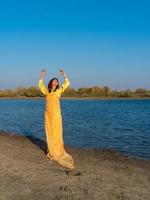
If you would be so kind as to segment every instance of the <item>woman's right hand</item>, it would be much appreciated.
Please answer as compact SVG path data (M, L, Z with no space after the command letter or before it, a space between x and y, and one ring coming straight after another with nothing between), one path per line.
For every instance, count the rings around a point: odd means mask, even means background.
M46 70L44 68L41 72L41 79L44 79L46 75Z

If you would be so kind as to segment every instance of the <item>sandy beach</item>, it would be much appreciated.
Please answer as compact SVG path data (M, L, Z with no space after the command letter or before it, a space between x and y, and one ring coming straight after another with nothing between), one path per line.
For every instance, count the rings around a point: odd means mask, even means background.
M68 153L72 155L75 161L76 169L72 172L70 172L55 162L48 159L45 154L46 148L46 144L42 141L36 140L33 138L21 136L12 133L10 134L0 131L0 200L31 200L35 199L40 200L86 200L148 200L150 199L150 160L142 160L125 156L117 152L110 149L79 149L66 146L65 147Z

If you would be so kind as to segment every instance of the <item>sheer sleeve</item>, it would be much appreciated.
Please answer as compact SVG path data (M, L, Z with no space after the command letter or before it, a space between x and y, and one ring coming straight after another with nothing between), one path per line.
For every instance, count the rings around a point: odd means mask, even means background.
M66 89L66 87L67 89L70 84L69 80L67 79L69 78L65 78L63 83L59 89L57 90L59 95L61 96L61 95Z
M43 82L43 80L41 78L39 81L39 87L41 91L44 95L47 95L48 94L48 90Z

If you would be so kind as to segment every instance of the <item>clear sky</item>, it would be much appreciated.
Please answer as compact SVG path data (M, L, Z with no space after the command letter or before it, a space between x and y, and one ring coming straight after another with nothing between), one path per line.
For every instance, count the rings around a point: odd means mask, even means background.
M150 89L150 0L58 0L0 0L0 88L14 88L20 86L27 86L36 85L42 68L47 69L47 81L54 76L58 77L62 83L62 79L57 70L62 67L66 70L71 82L71 86L76 88L86 86L109 86L115 89L134 89L140 87Z

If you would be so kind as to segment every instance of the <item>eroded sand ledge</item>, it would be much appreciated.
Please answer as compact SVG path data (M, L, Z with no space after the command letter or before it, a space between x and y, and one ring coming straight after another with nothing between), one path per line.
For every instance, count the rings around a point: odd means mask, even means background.
M36 143L30 138L28 138L14 134L8 134L0 131L0 200L49 200L53 199L58 200L90 200L88 199L97 200L113 200L117 199L128 200L146 200L150 199L150 161L147 161L129 158L118 153L106 150L90 149L77 149L69 147L65 148L74 158L76 166L76 170L74 174L67 173L64 168L57 164L56 162L48 160L45 154L46 145L37 141Z

